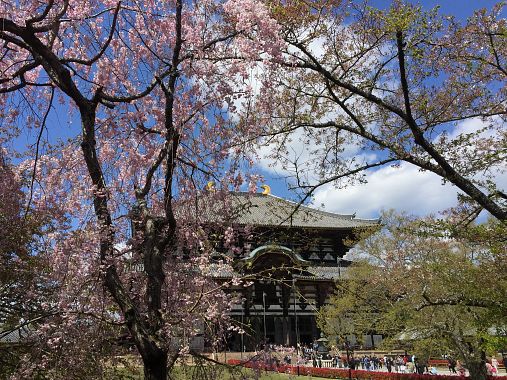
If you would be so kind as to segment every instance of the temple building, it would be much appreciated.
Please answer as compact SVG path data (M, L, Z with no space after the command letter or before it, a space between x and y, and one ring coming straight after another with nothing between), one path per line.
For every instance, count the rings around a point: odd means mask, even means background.
M285 200L265 192L261 194L235 193L233 201L238 211L231 225L237 230L247 229L249 234L239 235L239 249L229 251L223 247L218 247L217 251L233 256L233 264L227 269L222 268L212 275L218 280L226 281L239 273L249 284L233 287L231 291L238 293L243 302L236 304L231 313L237 324L243 327L245 333L232 333L227 342L228 349L235 351L252 351L264 343L295 346L299 343L308 344L321 336L316 321L317 310L325 304L337 281L344 277L351 262L343 258L349 249L362 238L378 229L380 221L359 219L352 215L336 214L319 210Z

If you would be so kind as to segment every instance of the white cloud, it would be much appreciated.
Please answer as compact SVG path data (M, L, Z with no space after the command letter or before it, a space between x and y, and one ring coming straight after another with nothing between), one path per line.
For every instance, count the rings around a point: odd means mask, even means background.
M425 215L438 212L457 204L457 194L459 189L449 183L443 185L440 177L430 172L423 172L413 165L404 162L397 168L388 166L365 172L367 183L338 189L329 184L315 191L315 206L324 205L325 210L345 214L357 212L358 217L369 218L377 218L381 210L393 208L399 211L405 211L410 214ZM279 162L274 162L268 156L274 146L264 146L259 148L260 159L258 165L268 176L279 177L286 177L291 175L290 171L285 170ZM299 157L301 161L311 162L315 160L315 155L311 155L317 145L303 143L304 136L301 132L297 132L288 145L288 151L294 156ZM488 125L479 119L471 119L460 123L451 129L447 138L452 139L463 133L473 133ZM342 157L361 159L361 156L367 162L373 162L375 157L367 157L371 152L360 151L358 147L352 144L343 152ZM493 168L495 172L494 182L500 190L507 191L507 173L504 166ZM482 133L483 137L495 136L505 126L498 117L492 120L496 125L497 129L488 130ZM484 180L483 173L476 176L477 180ZM319 179L311 178L314 183Z
M482 138L495 137L497 136L498 132L506 127L506 123L498 116L494 116L485 120L477 117L476 118L472 118L462 121L456 125L448 128L447 133L447 139L452 140L457 138L461 135L472 134L477 134L477 136ZM439 134L432 140L437 143L442 134ZM478 133L481 129L482 131Z
M315 195L315 205L324 205L326 211L349 214L356 212L358 217L369 218L379 217L380 210L393 208L399 211L405 211L412 214L423 215L440 211L456 204L457 188L449 184L442 185L441 178L430 172L422 172L416 167L407 163L402 163L399 168L385 167L375 171L366 173L368 183L359 185L351 186L341 189L337 189L330 185L318 189Z
M279 147L276 142L258 145L257 152L259 159L257 163L258 167L269 174L284 176L294 173L294 162L297 162L299 169L307 174L309 182L315 182L319 179L315 171L316 160L326 151L326 145L324 141L314 136L310 136L301 127L290 134L288 139L279 139L284 141L283 145L285 149L277 150ZM368 162L375 161L376 155L372 152L367 152L361 151L361 147L358 141L349 141L341 146L343 150L340 155L343 159L350 159L354 157L357 162L363 161ZM273 155L283 156L283 160L273 160ZM286 162L283 165L281 161Z

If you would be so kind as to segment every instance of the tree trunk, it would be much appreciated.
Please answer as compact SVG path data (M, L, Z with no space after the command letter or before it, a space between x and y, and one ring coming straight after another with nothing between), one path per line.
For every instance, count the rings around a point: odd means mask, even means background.
M481 361L467 361L466 365L469 371L470 377L470 379L475 380L487 380L487 375L486 368L483 362Z
M167 353L159 349L157 349L150 353L142 355L143 360L144 372L144 380L167 380L168 371L167 368L167 361L168 363Z

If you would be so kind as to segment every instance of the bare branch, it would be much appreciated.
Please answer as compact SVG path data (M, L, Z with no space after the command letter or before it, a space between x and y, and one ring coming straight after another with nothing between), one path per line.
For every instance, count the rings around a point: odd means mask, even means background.
M426 302L416 307L415 310L418 311L428 307L452 305L459 305L471 307L486 308L498 307L502 307L505 305L502 303L489 300L481 300L467 299L466 297L460 298L438 298L434 300L430 299L431 298L423 291L422 296L425 301Z
M142 91L138 93L124 96L116 96L105 93L100 87L96 92L95 97L99 103L103 100L113 103L128 103L146 96L159 84L159 80L165 78L170 75L173 69L170 68L161 74L157 75L147 87Z

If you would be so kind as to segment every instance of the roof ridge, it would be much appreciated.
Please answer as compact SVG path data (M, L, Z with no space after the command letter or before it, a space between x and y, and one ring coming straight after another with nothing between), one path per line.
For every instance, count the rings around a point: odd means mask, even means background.
M313 207L308 206L304 204L287 199L277 196L273 194L264 194L257 192L253 193L240 191L241 192L233 192L233 194L243 194L253 196L262 197L266 197L268 196L272 198L280 200L286 203L290 204L315 212L325 215L336 217L342 219L352 220L362 222L375 222L380 223L380 218L365 219L363 218L356 218L356 213L350 214L341 214L323 210Z

